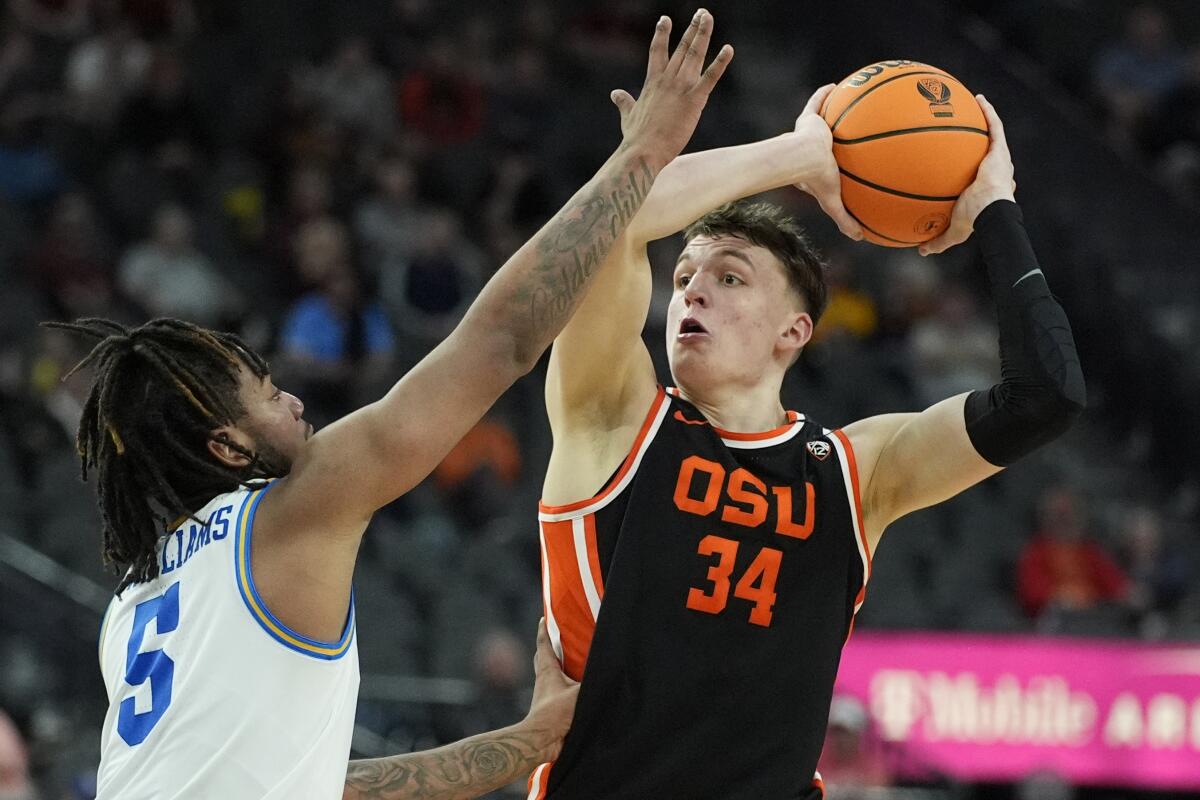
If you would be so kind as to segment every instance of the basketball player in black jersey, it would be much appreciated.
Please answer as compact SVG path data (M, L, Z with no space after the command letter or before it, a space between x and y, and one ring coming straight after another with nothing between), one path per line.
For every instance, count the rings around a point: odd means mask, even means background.
M832 85L814 94L792 133L752 145L685 156L666 168L579 309L554 343L545 392L554 441L540 512L544 597L550 637L567 673L583 682L574 722L557 761L541 765L530 777L530 798L737 798L769 800L815 796L822 791L815 773L840 655L868 586L872 556L887 525L911 511L936 504L981 481L1066 430L1084 406L1084 386L1069 326L1036 261L1014 200L1013 170L1001 120L981 96L992 140L974 182L958 199L948 231L920 249L924 256L965 241L973 231L982 249L998 311L1003 383L939 402L922 412L875 416L834 431L782 407L779 395L784 374L809 339L827 299L820 262L795 223L766 204L721 204L774 187L796 184L813 194L847 236L861 233L841 204L829 128L816 114ZM685 233L667 316L667 346L674 388L660 388L641 335L652 291L645 244L698 219Z

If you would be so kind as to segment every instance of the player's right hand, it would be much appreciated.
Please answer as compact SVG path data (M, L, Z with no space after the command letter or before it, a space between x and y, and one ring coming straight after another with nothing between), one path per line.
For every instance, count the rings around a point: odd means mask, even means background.
M806 176L795 186L814 197L822 209L837 225L842 233L852 239L861 240L863 236L861 225L848 212L844 206L841 195L841 180L838 166L832 151L833 139L830 127L821 115L820 110L829 94L836 88L836 84L828 84L818 89L810 98L796 122L794 130L797 135L797 155L801 174Z
M637 101L625 90L614 90L610 97L620 112L624 144L638 148L657 171L676 157L691 138L710 93L733 57L733 48L727 44L723 46L707 69L703 69L713 25L713 16L704 9L698 9L672 55L668 59L668 43L671 26L669 17L660 17L650 47L646 78Z
M543 617L539 624L537 638L537 647L534 659L535 681L532 703L526 720L531 726L551 732L554 742L542 758L543 762L557 759L562 741L570 727L573 717L579 688L579 684L564 674L552 646Z

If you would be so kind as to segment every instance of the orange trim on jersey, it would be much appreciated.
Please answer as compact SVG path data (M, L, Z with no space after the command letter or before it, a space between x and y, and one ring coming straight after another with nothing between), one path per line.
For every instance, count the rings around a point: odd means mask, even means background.
M546 566L549 571L549 600L553 616L558 625L563 659L563 671L574 680L581 680L594 630L594 621L580 574L574 545L573 520L541 523L546 550Z
M768 431L752 433L742 433L729 431L713 426L713 430L724 439L731 439L737 441L758 441L776 437L785 433L801 419L797 412L790 410L786 412L788 421L783 425Z
M652 426L659 410L666 400L664 388L659 386L653 401L630 451L618 471L602 491L590 498L563 505L550 506L539 501L539 511L548 514L559 514L577 510L592 504L608 496L621 481L632 466L642 445Z
M826 795L826 791L824 782L819 773L813 777L812 785L815 786L820 792L823 799Z
M604 597L604 588L599 559L595 514L589 514L584 518L585 536L588 563L598 597L602 602Z
M757 441L772 438L787 432L793 425L802 419L800 414L792 410L787 410L786 415L788 421L783 425L769 431L750 433L742 433L727 431L712 425L714 431L723 438L739 441ZM691 425L702 425L711 424L706 420L689 420L680 411L676 411L674 416L676 420ZM684 399L677 387L671 387L664 390L669 394L680 399Z
M543 800L546 796L548 785L550 772L555 762L547 762L538 766L531 774L527 782L527 800Z
M854 510L858 524L858 528L864 552L867 556L867 573L864 577L864 586L869 579L873 557L867 539L862 508L860 485L856 459L853 448L849 439L842 430L838 429L832 432L839 439L845 448L848 462L847 466L851 477L854 501Z

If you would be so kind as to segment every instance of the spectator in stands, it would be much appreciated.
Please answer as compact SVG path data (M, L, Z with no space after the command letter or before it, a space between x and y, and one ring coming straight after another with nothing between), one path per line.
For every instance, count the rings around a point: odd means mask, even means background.
M302 232L309 223L329 217L334 205L332 180L328 171L323 165L311 162L304 162L291 169L287 177L286 198L280 209L271 211L265 239L267 255L281 270L290 271L298 256L297 250ZM294 293L298 288L295 272L289 275L280 275L280 289L286 293Z
M1161 513L1150 507L1136 507L1126 512L1122 530L1122 560L1130 579L1129 601L1132 608L1140 616L1139 631L1144 638L1157 639L1165 635L1168 627L1168 615L1176 610L1187 593L1193 577L1193 570L1187 559L1178 549L1165 545Z
M828 289L828 304L821 318L821 325L814 330L812 341L817 342L836 336L844 335L859 340L869 339L874 333L878 325L878 315L873 298L858 286L854 266L854 256L846 246L830 251L825 275Z
M121 260L118 275L120 290L151 316L170 316L182 318L201 325L218 328L228 323L244 306L244 301L234 286L219 273L211 260L196 248L193 238L193 226L191 214L183 206L168 204L159 208L154 218L150 238L131 247Z
M165 172L183 172L195 169L203 156L209 153L213 144L208 119L198 106L192 96L186 65L181 56L168 48L159 48L154 54L145 88L130 100L120 118L116 135L121 143L132 146L137 153L150 159L157 168Z
M483 217L486 224L487 243L491 263L500 264L528 240L553 210L552 199L542 171L537 167L535 158L529 153L514 151L505 154L498 159L494 167L490 186L483 202Z
M427 45L425 64L403 77L398 88L398 105L403 125L422 137L424 146L437 149L461 145L477 137L482 131L486 102L485 88L466 73L460 65L457 49L453 40L440 35Z
M940 399L968 391L977 386L994 384L999 377L995 329L981 316L973 296L964 287L951 284L944 289L934 315L915 324L908 337L913 373L921 407L928 406Z
M496 87L494 99L490 106L490 121L493 134L507 146L528 149L538 147L554 124L557 115L556 88L551 78L546 54L536 46L524 45L513 52L507 61L504 80Z
M281 383L292 386L308 405L315 425L328 422L357 407L388 373L395 344L395 337L383 309L364 286L362 277L347 260L333 266L319 278L318 289L302 297L286 315L280 337Z
M49 144L46 130L54 100L33 91L21 91L0 103L0 199L7 199L19 205L33 205L50 200L62 191L66 183L66 174L61 158Z
M864 800L873 796L873 791L891 785L891 777L879 746L879 741L873 734L868 713L861 701L851 695L837 693L831 701L826 740L818 765L818 770L831 796L844 800Z
M28 271L34 283L45 292L57 314L63 317L102 316L111 314L114 301L114 261L113 246L90 198L84 191L72 191L59 196L46 224L44 232L34 246L28 260Z
M300 81L303 89L315 99L318 108L324 116L372 143L386 143L396 136L395 106L392 102L392 82L390 76L377 62L370 42L363 36L350 36L339 41L328 61L303 76Z
M463 234L458 217L452 211L441 209L428 215L410 260L399 269L381 274L380 294L393 317L408 337L429 347L444 338L458 321L482 284L483 256Z
M116 120L128 99L142 91L151 66L153 54L149 45L138 37L132 23L114 12L105 18L95 34L82 40L72 49L66 65L64 82L73 117L88 129L104 131Z
M386 153L375 165L373 175L374 191L357 206L354 215L354 231L363 248L364 262L371 273L378 275L398 270L410 260L421 236L428 211L419 201L417 190L417 177L411 161L395 151Z
M1108 119L1108 135L1112 144L1127 150L1140 145L1147 117L1161 99L1182 81L1184 74L1184 58L1173 39L1171 23L1163 10L1151 4L1135 6L1127 15L1122 39L1101 51L1093 66L1096 94Z
M1021 553L1018 566L1018 594L1020 603L1029 617L1036 619L1051 609L1074 612L1091 610L1105 603L1114 603L1126 599L1129 589L1129 580L1108 554L1087 534L1085 518L1077 492L1065 486L1056 486L1046 490L1039 501L1036 531Z

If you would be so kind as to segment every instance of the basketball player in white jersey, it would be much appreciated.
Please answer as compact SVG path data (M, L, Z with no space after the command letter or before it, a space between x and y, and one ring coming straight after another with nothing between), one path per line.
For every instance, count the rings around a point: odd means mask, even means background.
M957 200L949 229L920 253L940 252L976 233L999 312L1002 383L944 400L923 411L871 417L830 432L781 406L781 381L809 339L826 300L821 262L794 221L767 204L726 203L762 191L795 183L815 195L843 232L857 239L860 229L842 206L829 126L817 114L832 85L812 96L793 132L764 142L680 157L665 169L584 301L553 345L545 397L554 440L541 506L543 585L550 636L569 676L583 681L574 719L558 763L542 765L530 778L530 800L621 796L754 798L818 796L822 787L813 778L840 651L866 590L872 556L888 524L911 511L944 501L1064 432L1084 406L1084 385L1068 323L1038 266L1014 200L1015 180L1000 118L981 96L992 142L974 181ZM662 390L641 335L652 294L646 243L687 227L666 319L666 342L674 388Z
M530 370L576 307L609 249L640 206L659 171L683 149L733 51L725 46L705 70L712 18L698 11L673 54L668 52L669 19L658 21L651 45L646 81L639 99L614 91L624 139L611 158L547 225L495 274L452 334L380 399L315 434L298 399L275 386L264 361L235 337L166 318L131 329L100 318L57 325L101 340L83 362L97 371L77 435L84 471L96 471L106 559L125 572L100 633L101 665L111 705L104 724L98 791L99 800L187 798L335 798L343 794L359 678L351 579L362 536L374 512L418 484L510 385ZM556 752L571 715L574 694L566 681L543 670L531 716L517 726L434 751L388 759L382 769L356 769L346 793L390 797L471 797L505 784Z

